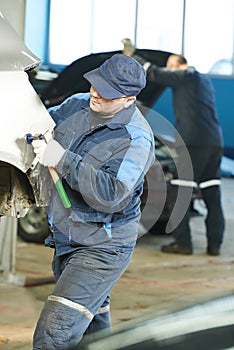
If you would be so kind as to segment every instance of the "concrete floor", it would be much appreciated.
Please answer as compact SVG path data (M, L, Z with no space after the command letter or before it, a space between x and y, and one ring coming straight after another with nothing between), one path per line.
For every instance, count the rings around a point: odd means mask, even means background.
M113 326L126 325L130 322L139 320L142 316L151 315L157 316L196 304L204 301L234 293L234 254L233 250L234 244L234 178L224 178L222 182L222 198L226 224L225 237L220 256L212 257L205 254L206 242L204 231L204 217L194 217L191 222L194 246L194 255L186 256L170 254L164 254L160 252L160 245L171 241L171 236L146 235L138 240L132 261L127 270L112 291L112 302L111 306ZM24 286L0 282L0 349L9 350L31 350L31 341L34 327L44 302L54 286L50 266L53 251L40 245L30 244L17 240L17 256L16 273ZM199 208L205 212L198 201Z

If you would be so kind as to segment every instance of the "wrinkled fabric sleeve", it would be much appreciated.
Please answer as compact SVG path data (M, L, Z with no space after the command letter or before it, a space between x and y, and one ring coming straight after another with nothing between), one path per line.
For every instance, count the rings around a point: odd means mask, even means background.
M172 87L172 88L177 86L183 83L185 78L186 79L193 74L191 70L178 70L172 71L165 68L158 67L157 65L152 65L148 68L147 73L147 77L148 81L160 84L164 86Z
M87 203L94 208L100 211L112 212L120 210L127 205L125 203L130 201L133 195L133 191L137 188L138 183L142 183L144 176L154 161L154 147L153 140L143 136L139 136L131 140L130 144L126 144L126 149L123 150L123 145L116 150L114 154L108 155L108 151L104 154L108 159L102 159L103 163L99 168L95 168L90 160L87 162L78 155L68 150L56 167L57 170L66 181L72 189L80 192ZM99 155L104 153L96 151L95 157L99 157ZM122 156L124 152L124 157Z
M50 114L56 125L55 128L61 123L69 117L83 108L85 108L89 106L89 100L90 94L88 93L79 93L74 95L73 95L65 100L62 104L49 108L48 111Z

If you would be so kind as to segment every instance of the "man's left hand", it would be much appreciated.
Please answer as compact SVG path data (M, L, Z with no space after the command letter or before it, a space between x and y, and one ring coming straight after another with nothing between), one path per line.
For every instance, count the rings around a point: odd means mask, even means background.
M43 140L34 140L32 143L37 160L38 159L39 163L45 166L50 166L55 167L58 163L64 154L65 150L56 140L52 139L47 143Z

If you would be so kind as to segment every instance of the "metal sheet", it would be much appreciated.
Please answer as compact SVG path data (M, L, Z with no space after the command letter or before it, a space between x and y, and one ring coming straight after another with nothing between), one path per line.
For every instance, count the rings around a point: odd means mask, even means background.
M27 72L12 71L10 72L0 72L0 104L1 118L0 141L0 159L15 166L25 173L31 165L35 156L31 145L28 145L25 140L25 135L28 133L36 134L37 133L44 133L48 130L52 130L54 126L54 123L47 110L42 103L39 97L29 82Z
M4 16L0 10L0 71L15 71L32 69L34 67L38 66L41 60L29 50L15 30Z

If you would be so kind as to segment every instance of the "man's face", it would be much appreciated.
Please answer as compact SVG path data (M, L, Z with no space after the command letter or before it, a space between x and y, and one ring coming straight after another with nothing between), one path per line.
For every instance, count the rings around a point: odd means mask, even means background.
M180 69L180 64L177 58L178 57L176 57L172 55L171 57L170 55L167 61L167 64L166 65L167 69L171 70L175 70Z
M166 65L167 69L172 71L175 70L184 70L188 69L188 64L186 63L181 63L178 57L179 56L174 55L170 55L168 59Z
M99 113L101 117L106 118L104 117L108 118L113 116L118 112L123 109L128 107L134 102L136 98L133 96L134 97L130 97L124 96L113 100L109 99L106 99L100 96L99 94L93 86L91 86L90 91L90 108L95 112Z

